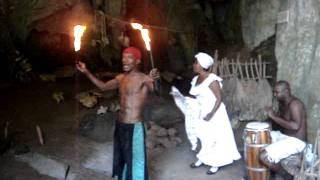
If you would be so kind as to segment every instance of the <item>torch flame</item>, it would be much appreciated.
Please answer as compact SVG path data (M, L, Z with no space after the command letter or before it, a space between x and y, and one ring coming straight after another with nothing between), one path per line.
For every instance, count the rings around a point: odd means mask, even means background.
M151 48L150 44L151 40L149 36L149 32L148 29L143 28L143 26L141 24L137 23L131 23L132 28L140 30L141 34L142 37L145 43L146 48L149 52L151 49Z
M132 28L140 30L142 29L142 25L138 23L131 23Z
M149 52L151 50L150 43L151 40L149 36L149 32L148 29L142 29L141 32L141 34L146 46L146 48Z
M79 51L81 47L81 37L82 37L84 32L86 28L86 26L77 25L75 26L74 27L74 47L75 51Z

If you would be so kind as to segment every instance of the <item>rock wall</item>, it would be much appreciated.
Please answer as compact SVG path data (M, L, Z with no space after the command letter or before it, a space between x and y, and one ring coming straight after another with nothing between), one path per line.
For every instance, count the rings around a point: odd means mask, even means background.
M280 0L267 0L269 1L261 0L241 0L240 6L240 10L242 29L243 40L246 46L251 50L257 46L263 41L275 34L276 28L277 14L279 10L280 4Z
M283 79L289 81L291 84L293 94L302 99L302 100L306 105L308 116L308 137L310 142L313 142L316 134L316 130L320 128L320 113L319 109L320 103L320 98L318 94L320 91L320 85L319 81L320 73L319 69L320 67L320 36L319 32L320 24L320 16L319 12L320 8L320 0L310 0L306 1L298 0L286 0L281 2L281 6L280 11L289 11L289 21L285 23L277 24L276 43L276 55L278 62L278 74L277 72L278 79Z
M260 0L241 0L240 11L242 19L242 32L244 41L246 45L250 50L254 51L269 38L275 35L275 56L277 63L277 67L276 80L286 80L292 85L292 93L299 98L305 103L308 115L308 136L309 142L313 143L316 135L316 131L320 128L320 114L319 110L320 104L320 99L318 95L320 88L320 83L317 82L320 76L320 71L317 70L320 68L320 48L319 44L320 40L320 35L319 31L320 25L320 0L314 0L305 1L299 0L285 0L281 1L275 0L266 1ZM277 23L279 13L288 14L288 21L285 21Z
M204 15L199 13L201 7L197 4L183 4L178 0L169 0L171 1L167 1L166 14L167 24L168 28L173 29L179 31L177 32L169 32L178 36L179 36L180 42L183 48L184 52L186 56L186 60L188 64L191 64L193 60L193 57L197 48L196 38L196 34L194 33L202 20L204 19ZM188 21L185 20L188 19Z
M79 21L83 21L87 22L90 16L88 10L85 8L88 7L89 1L83 1L79 2L75 0L70 0L66 1L60 0L50 0L46 1L42 0L24 1L21 2L17 0L9 0L4 3L4 10L7 17L8 25L12 34L13 39L15 43L22 46L30 31L35 28L39 30L46 30L50 32L60 33L64 33L69 34L72 30L73 25Z

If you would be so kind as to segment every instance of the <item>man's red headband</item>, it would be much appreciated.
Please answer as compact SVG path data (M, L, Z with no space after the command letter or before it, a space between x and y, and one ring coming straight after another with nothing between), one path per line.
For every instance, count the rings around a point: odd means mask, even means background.
M134 47L129 47L125 49L124 49L123 53L129 53L133 55L135 59L140 60L141 60L141 54L140 50Z

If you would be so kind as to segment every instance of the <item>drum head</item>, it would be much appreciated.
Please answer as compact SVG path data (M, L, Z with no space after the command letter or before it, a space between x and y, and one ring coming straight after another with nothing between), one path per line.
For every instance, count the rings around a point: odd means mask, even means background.
M269 124L265 122L251 122L247 124L246 127L248 129L260 130L267 129L269 128Z

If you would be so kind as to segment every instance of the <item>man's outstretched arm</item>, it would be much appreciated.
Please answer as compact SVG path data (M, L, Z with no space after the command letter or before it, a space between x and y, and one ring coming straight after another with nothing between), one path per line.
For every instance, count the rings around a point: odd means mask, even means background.
M115 89L119 87L119 79L118 81L119 75L115 78L106 82L100 80L93 75L86 67L85 63L84 63L80 61L76 64L77 69L81 72L85 74L92 83L96 85L99 89L104 90L108 90Z

